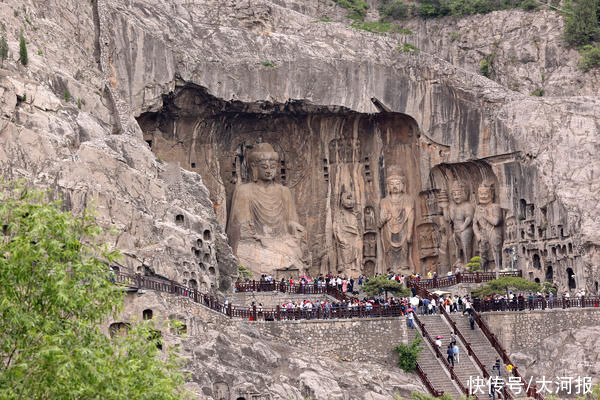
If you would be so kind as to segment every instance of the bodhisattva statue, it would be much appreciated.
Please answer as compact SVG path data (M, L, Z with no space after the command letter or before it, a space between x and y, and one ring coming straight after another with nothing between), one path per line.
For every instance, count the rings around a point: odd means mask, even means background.
M440 203L444 218L452 227L456 258L458 264L466 265L472 257L473 249L472 243L473 239L473 227L474 207L468 200L467 193L463 184L459 181L455 181L452 187L451 195L452 201L450 205L445 198Z
M503 223L503 213L500 205L494 202L494 184L483 182L478 189L478 204L475 211L474 218L473 227L480 254L483 260L483 264L485 267L489 258L488 253L491 252L495 263L495 268L497 275L502 267L502 256L503 234L502 221Z
M305 268L302 258L301 241L305 230L299 222L291 192L288 188L274 181L279 164L279 157L270 144L260 143L247 155L250 171L250 181L237 187L233 195L228 226L228 232L230 243L234 252L242 264L255 273L273 273L278 270L297 270L302 273Z
M340 206L336 213L333 223L333 231L337 246L337 273L345 275L349 277L356 277L360 275L361 269L361 259L362 241L359 227L360 221L356 213L354 212L355 202L352 192L346 192L343 185L340 202Z
M387 271L400 272L412 272L414 269L411 262L410 251L410 245L412 241L415 209L415 202L405 191L405 178L396 167L392 167L387 170L386 185L386 197L381 200L380 210L379 227L381 231L382 244Z

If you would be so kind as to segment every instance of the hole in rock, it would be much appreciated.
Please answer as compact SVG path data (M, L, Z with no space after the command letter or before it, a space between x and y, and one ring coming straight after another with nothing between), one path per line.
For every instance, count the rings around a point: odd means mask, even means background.
M204 230L203 235L204 240L206 241L210 241L211 239L211 234L210 230Z
M153 311L150 309L145 309L143 312L143 319L146 320L151 320L153 316Z
M572 269L573 268L567 268L566 273L567 271L568 280L568 284L569 290L573 290L576 289L576 284L575 275Z

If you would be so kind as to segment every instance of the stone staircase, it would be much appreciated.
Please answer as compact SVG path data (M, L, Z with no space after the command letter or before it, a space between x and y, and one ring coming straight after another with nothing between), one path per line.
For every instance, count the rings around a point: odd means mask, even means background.
M436 356L434 351L423 337L422 345L424 348L420 353L418 363L427 375L433 386L436 390L443 391L455 399L459 399L462 395L457 386L455 385L446 369ZM442 322L439 315L435 315L433 316L419 316L420 320L424 323L428 332L429 332L430 320L438 320L435 322ZM416 335L418 328L413 329L409 329L409 341L412 341Z
M501 359L501 375L506 378L506 365L502 362L502 358L488 340L477 324L475 324L475 330L471 330L469 321L468 314L463 315L462 313L454 313L449 316L455 323L457 327L465 338L470 344L473 350L487 371L491 373L491 369L497 359Z
M455 364L454 371L463 385L468 389L468 384L470 377L474 378L478 377L483 378L483 374L474 361L469 357L464 344L457 335L457 341L460 351L460 362ZM446 354L447 347L451 340L451 327L442 315L429 315L420 317L421 321L425 324L425 327L434 340L438 336L443 336L442 343L442 354ZM483 353L489 353L494 350L488 342L488 349L475 350L479 356L479 350ZM463 329L461 324L460 328L462 333ZM467 323L468 326L468 318Z

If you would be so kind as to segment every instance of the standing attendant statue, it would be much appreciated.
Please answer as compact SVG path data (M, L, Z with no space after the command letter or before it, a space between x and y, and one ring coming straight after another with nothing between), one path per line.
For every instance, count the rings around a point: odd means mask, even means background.
M340 202L340 206L336 213L333 223L333 231L337 246L337 273L349 276L358 276L361 270L362 248L362 242L360 232L360 220L357 214L354 210L355 204L353 193L345 190L345 186L342 186L342 190Z
M500 205L494 202L494 184L485 182L478 187L478 204L475 211L474 217L473 228L481 257L484 261L483 265L486 265L490 252L494 260L496 275L498 278L502 263L502 255L503 233L502 223L503 219L503 213Z
M441 197L440 204L444 218L452 227L457 263L464 266L472 258L473 248L473 219L475 210L473 206L468 200L466 191L464 186L460 181L455 181L452 187L451 196L452 202L448 203L447 198Z
M402 175L398 167L393 166L388 169L386 179L386 197L381 200L380 209L379 227L381 231L382 244L387 271L402 272L406 273L414 270L413 266L410 259L410 247L412 239L415 215L415 201L405 192L406 186L406 180L404 175Z

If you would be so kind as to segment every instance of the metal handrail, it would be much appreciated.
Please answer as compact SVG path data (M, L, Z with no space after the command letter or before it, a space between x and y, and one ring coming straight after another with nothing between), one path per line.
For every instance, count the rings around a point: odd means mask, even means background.
M436 346L434 342L426 328L424 322L423 324L415 313L414 316L415 321L421 330L422 335L428 342L432 348L433 348L437 358L440 358L442 363L446 368L450 375L452 380L456 382L462 392L468 397L470 396L468 390L460 380L454 371L454 369L448 362L437 345ZM474 395L475 399L478 398Z

